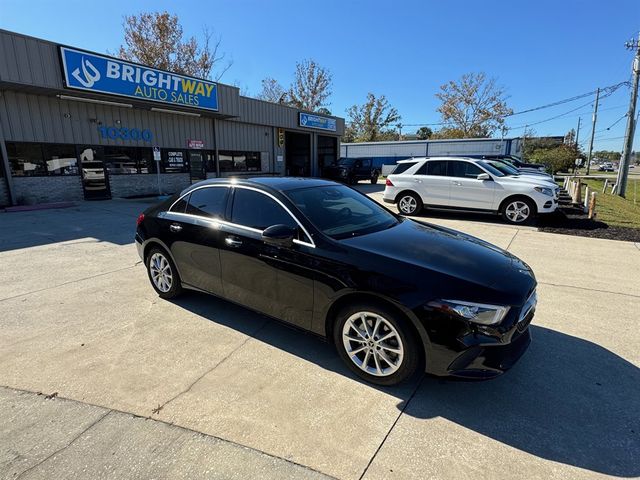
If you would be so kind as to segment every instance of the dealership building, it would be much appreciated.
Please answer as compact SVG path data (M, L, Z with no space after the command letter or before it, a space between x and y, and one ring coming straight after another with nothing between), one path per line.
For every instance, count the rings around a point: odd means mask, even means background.
M0 30L0 205L10 205L140 196L175 192L200 179L223 176L279 175L318 176L323 166L336 161L340 150L340 138L344 131L344 119L306 112L291 107L241 96L237 87L163 71L91 52L7 31Z

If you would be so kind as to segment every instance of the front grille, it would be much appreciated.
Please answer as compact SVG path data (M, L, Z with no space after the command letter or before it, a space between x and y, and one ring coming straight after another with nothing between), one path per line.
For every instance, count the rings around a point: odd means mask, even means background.
M523 332L528 326L531 322L534 316L537 303L537 292L534 290L529 297L523 306L517 323L516 327L519 332Z

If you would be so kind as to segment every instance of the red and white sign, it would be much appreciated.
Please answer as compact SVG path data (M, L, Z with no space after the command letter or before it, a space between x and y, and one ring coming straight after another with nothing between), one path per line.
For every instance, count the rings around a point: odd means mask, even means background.
M203 149L204 147L204 141L200 140L188 139L187 143L189 149Z

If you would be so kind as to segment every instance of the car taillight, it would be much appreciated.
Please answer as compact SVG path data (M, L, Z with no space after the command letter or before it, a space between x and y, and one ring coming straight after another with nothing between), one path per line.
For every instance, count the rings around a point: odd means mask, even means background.
M388 186L394 186L390 179L388 177L385 182L385 185Z
M141 213L137 218L136 222L136 226L140 226L140 225L144 220L145 216L144 213Z

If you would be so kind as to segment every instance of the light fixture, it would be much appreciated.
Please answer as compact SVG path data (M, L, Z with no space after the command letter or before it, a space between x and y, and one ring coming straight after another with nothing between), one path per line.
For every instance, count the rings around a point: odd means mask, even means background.
M130 104L102 100L87 98L70 96L66 95L56 95L59 99L66 100L80 101L83 102L101 104L122 107L127 108L131 108L134 106Z
M160 108L153 107L149 110L157 112L182 115L197 117L200 117L201 115L197 113L194 113L176 110L172 110Z

